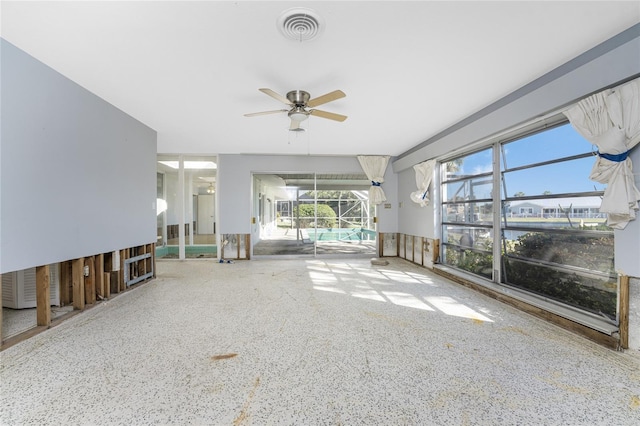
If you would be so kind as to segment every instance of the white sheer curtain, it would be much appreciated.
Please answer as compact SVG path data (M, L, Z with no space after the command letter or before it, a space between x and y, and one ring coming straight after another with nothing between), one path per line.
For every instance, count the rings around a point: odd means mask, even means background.
M436 161L433 159L414 165L416 183L418 190L410 194L411 200L423 207L427 206L430 202L429 193L429 189L432 179Z
M372 184L369 191L369 202L376 205L386 201L386 197L380 185L384 182L384 175L388 164L389 156L357 156L358 160L364 172L369 180L371 180Z
M598 156L590 174L590 179L607 185L601 205L600 211L608 214L608 225L616 229L624 229L628 222L635 219L640 197L640 192L635 185L631 160L627 155L640 141L640 78L625 84L593 95L581 101L564 113L577 131L598 148Z

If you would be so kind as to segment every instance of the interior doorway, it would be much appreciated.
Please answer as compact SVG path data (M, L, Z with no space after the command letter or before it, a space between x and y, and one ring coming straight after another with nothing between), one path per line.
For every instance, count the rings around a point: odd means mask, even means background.
M199 194L197 197L197 203L196 207L197 215L197 226L196 230L198 235L215 235L215 212L214 208L215 198L213 194Z
M213 258L217 256L216 233L216 186L217 170L216 157L210 156L158 155L157 224L156 258L174 259L195 258Z
M376 235L373 220L375 208L369 204L368 193L370 182L364 174L273 173L269 174L254 173L253 178L253 196L254 225L252 238L253 244L253 256L274 256L285 255L292 256L345 255L362 255L371 256L376 254Z

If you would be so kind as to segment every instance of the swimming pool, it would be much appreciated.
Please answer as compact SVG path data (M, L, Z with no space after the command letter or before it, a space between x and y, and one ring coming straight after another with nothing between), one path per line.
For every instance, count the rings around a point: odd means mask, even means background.
M376 232L375 231L363 228L311 228L306 230L311 241L352 241L375 240L376 236Z

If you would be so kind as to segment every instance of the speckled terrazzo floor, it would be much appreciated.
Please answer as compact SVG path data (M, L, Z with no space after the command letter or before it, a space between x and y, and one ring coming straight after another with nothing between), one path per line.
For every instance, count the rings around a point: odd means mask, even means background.
M37 317L36 308L20 309L15 309L3 308L3 312L2 319L3 323L2 330L2 339L4 340L28 330L37 326ZM67 313L73 310L73 306L66 306L62 307L56 306L51 306L51 318L54 319Z
M158 262L158 278L0 353L0 425L360 425L640 425L640 363L637 354L613 352L437 276L407 262L393 258L388 266L372 266L368 259L262 260L220 264L202 260Z

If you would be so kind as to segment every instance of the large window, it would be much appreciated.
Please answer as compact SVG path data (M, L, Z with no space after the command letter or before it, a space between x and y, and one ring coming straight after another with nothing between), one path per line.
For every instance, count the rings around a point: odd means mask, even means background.
M493 229L493 149L489 148L479 152L456 158L442 164L442 209L443 261L447 264L492 279L493 263L492 251L494 234Z
M617 279L614 269L613 231L606 226L606 215L598 212L604 188L587 179L594 160L590 144L574 131L570 125L565 124L507 142L495 143L491 148L442 162L441 169L443 263L503 284L521 289L554 301L616 321L617 309Z

